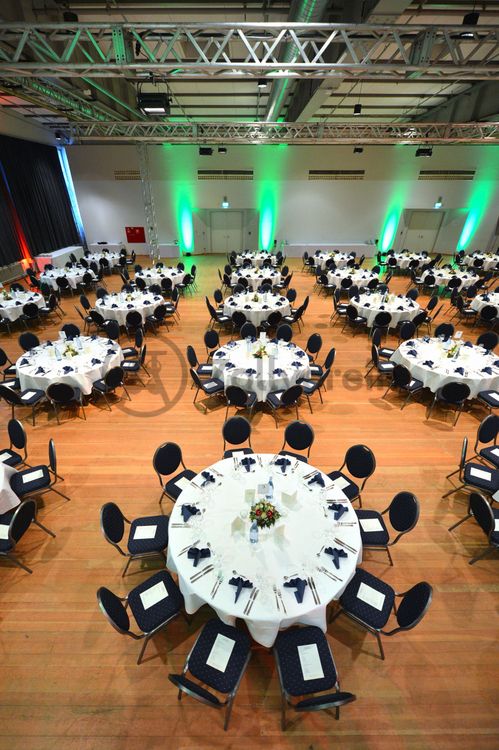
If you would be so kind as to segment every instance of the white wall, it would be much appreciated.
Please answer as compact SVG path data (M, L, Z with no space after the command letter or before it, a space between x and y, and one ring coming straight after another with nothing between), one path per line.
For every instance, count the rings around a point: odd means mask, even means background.
M22 117L14 115L9 112L4 108L0 108L0 133L6 135L27 140L40 142L52 145L57 145L52 132Z
M204 209L218 208L226 194L233 209L259 209L262 191L267 188L276 198L278 206L276 236L277 242L360 242L380 237L386 215L395 203L401 208L432 208L437 196L442 196L445 210L449 212L437 242L436 250L453 251L459 234L459 209L467 210L478 191L489 204L471 243L474 248L486 247L496 225L499 201L497 177L499 164L499 148L495 146L437 146L431 159L415 158L415 146L367 146L362 155L354 155L352 146L229 146L227 156L218 155L216 148L212 157L199 157L197 146L150 145L149 158L160 242L171 242L178 238L175 206L180 194L187 195L193 208L196 251L209 249ZM140 183L114 181L114 169L139 169L135 146L105 146L72 146L67 150L87 237L90 242L101 239L125 241L124 225L145 225ZM253 181L197 181L197 169L224 169L254 169ZM363 181L308 181L308 169L366 169ZM476 169L473 181L419 181L419 169ZM252 247L257 240L257 232L253 231L245 244ZM396 238L401 237L402 224Z

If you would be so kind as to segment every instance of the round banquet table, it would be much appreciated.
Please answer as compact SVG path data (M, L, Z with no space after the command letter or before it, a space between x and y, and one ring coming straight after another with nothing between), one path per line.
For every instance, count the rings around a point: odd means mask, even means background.
M335 252L322 252L318 254L317 253L312 256L314 258L315 266L323 270L326 268L326 264L328 260L332 259L335 263L336 267L340 269L345 267L348 261L354 257L347 253Z
M87 256L85 256L85 260L89 262L95 262L99 265L100 259L106 259L109 261L109 265L112 267L119 264L120 254L116 252L100 252L96 253L91 253Z
M258 401L264 401L270 391L282 391L292 386L300 378L309 378L311 373L308 357L304 351L291 342L270 343L264 333L257 342L242 340L229 342L218 350L213 357L213 377L222 379L225 386L236 385L247 391L255 391ZM268 355L261 358L252 356L264 342ZM276 368L282 372L276 373Z
M472 300L471 305L472 309L478 312L485 306L490 305L494 306L499 309L499 292L489 292L489 293L478 295Z
M253 454L254 464L249 472L234 458L219 461L207 469L215 481L204 483L202 473L184 486L170 516L167 567L179 575L179 584L187 612L192 613L208 602L223 622L234 625L237 618L244 619L254 640L266 647L271 647L280 631L297 623L317 626L326 631L326 608L329 602L340 597L361 559L361 537L356 514L342 491L320 472L325 484L324 488L304 477L317 473L309 464L291 459L285 474L272 463L274 456L266 454ZM273 528L260 530L257 544L249 542L250 521L248 516L251 505L265 497L265 488L271 476L274 484L273 503L281 515ZM338 538L348 546L337 570L323 547L341 547ZM283 586L287 579L297 577L307 580L302 602L297 601L294 588ZM210 557L200 559L197 567L188 555L190 546L210 550ZM252 582L253 588L242 588L236 603L236 587L229 582L235 575ZM349 508L337 522L327 504L335 501ZM198 513L183 521L182 509L184 505L197 506ZM324 568L333 578L318 569Z
M117 321L120 326L125 326L127 314L132 310L138 311L141 315L144 322L146 317L153 314L155 310L159 305L164 304L164 298L160 295L156 295L135 291L131 293L117 293L107 295L96 302L95 308L107 319L112 319Z
M393 256L397 263L397 264L400 269L404 269L408 268L411 261L417 260L419 264L422 264L430 261L430 257L421 253L396 253L392 256L387 256L386 260Z
M420 310L419 304L409 298L392 294L386 295L374 292L373 294L365 293L360 295L358 300L354 298L349 301L357 310L359 315L366 318L368 328L373 326L376 315L380 312L384 311L390 313L392 317L390 327L395 327L402 320L411 320L417 315Z
M276 294L268 293L252 293L237 294L229 297L224 300L224 314L230 316L237 310L245 314L247 320L258 326L267 319L271 312L278 311L284 316L291 314L291 307L287 298Z
M157 284L161 285L162 280L169 277L172 281L172 286L183 282L185 271L180 271L176 268L172 267L167 267L159 268L153 267L155 268L147 268L135 273L135 279L142 278L146 283L149 286L153 284Z
M447 383L453 381L466 383L470 389L470 398L474 398L482 390L497 390L499 386L499 360L495 354L489 354L482 347L464 344L460 341L452 340L444 342L439 339L424 337L425 338L406 342L400 345L391 358L394 363L403 365L408 368L414 378L421 380L424 386L428 388L433 392ZM456 360L447 356L449 348L457 343L462 344ZM484 367L490 368L490 373L482 371ZM460 371L456 372L459 367Z
M458 288L463 289L473 285L479 280L479 276L470 272L456 271L449 269L428 269L422 276L423 282L428 274L434 275L436 284L442 287L446 286L451 278L457 278L462 282Z
M87 269L82 267L68 269L64 268L55 269L44 272L40 275L40 283L50 284L56 291L58 289L57 282L57 278L62 277L66 277L71 288L76 289L78 284L82 282L85 273L90 273L95 279L95 277L91 269Z
M93 382L104 377L109 370L120 365L123 358L120 346L110 339L96 336L82 336L70 342L59 339L53 342L46 342L22 355L16 362L16 369L22 390L33 388L45 391L52 382L63 382L79 388L84 395L90 395ZM77 352L76 356L68 356L64 354L69 344ZM57 360L57 352L61 353L61 359Z
M277 265L276 264L276 258L273 254L266 252L254 253L248 252L250 253L241 253L236 255L236 266L242 266L245 260L250 260L253 267L260 268L266 260L270 260L273 266Z
M327 276L329 284L334 284L338 287L340 286L343 279L347 277L351 277L353 285L366 286L372 279L379 279L379 275L371 271L364 269L351 269L345 268L328 272Z
M463 264L469 267L473 267L474 260L483 260L483 265L482 267L484 271L495 269L499 264L499 255L494 254L474 253L470 255L465 255L463 258Z
M22 315L24 304L33 303L39 308L44 307L45 303L43 296L41 294L33 292L11 292L6 295L11 299L6 299L4 294L0 294L0 317L6 318L12 322L18 319Z
M248 286L253 290L257 290L264 281L267 280L273 285L280 283L281 279L281 275L280 272L270 269L249 269L245 270L241 269L231 274L231 284L233 285L238 283L242 277L248 279Z

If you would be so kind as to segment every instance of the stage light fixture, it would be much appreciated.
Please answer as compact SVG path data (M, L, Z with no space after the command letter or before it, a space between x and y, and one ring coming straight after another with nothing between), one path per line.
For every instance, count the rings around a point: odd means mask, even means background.
M267 80L263 78L259 78L257 82L257 87L260 88L266 88L267 84Z
M211 156L213 152L213 148L201 146L200 148L199 146L199 155L202 156Z
M224 209L228 209L230 206L230 204L227 198L227 196L224 196L222 201L221 206Z
M432 147L430 146L421 146L417 148L415 155L417 157L425 157L427 158L432 156Z
M170 98L167 93L147 92L148 93L139 92L137 96L137 105L139 110L144 114L149 116L151 115L170 116Z
M361 115L362 109L362 105L359 103L358 103L354 105L353 114L355 116L357 116Z
M356 154L362 154L364 150L363 147L357 146L355 146L353 150L353 153Z
M218 153L221 154L226 154L227 152L227 147L223 146L219 146L218 149Z
M434 208L437 209L438 209L442 208L443 202L443 200L441 196L439 196L437 200L434 204Z
M463 18L462 25L465 26L476 26L480 17L480 13L474 10L465 14ZM474 35L472 31L465 31L460 34L460 38L473 38Z

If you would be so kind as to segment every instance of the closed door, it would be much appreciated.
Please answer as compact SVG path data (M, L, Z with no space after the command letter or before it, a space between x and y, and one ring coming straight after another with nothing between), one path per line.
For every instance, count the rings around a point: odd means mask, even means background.
M412 211L404 242L404 247L414 252L427 251L431 252L433 250L440 227L442 223L444 211L436 210L418 210Z
M233 251L239 251L242 246L243 224L243 213L240 211L230 210L210 211L211 237L211 252L216 253L225 253Z

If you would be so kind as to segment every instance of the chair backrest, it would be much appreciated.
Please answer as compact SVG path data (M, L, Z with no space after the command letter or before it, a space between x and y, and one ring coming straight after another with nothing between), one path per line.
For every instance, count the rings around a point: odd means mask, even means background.
M112 626L119 632L123 634L129 633L130 627L130 620L127 612L121 600L115 594L105 587L100 587L97 592L97 599L99 607Z
M406 297L414 301L415 300L416 300L419 295L418 289L414 288L412 289L411 289L406 293Z
M16 509L10 521L8 534L10 539L14 544L17 543L29 527L31 523L36 517L36 503L34 499L29 499L22 502Z
M425 322L426 316L426 312L424 311L420 311L413 319L412 323L413 322L416 328L417 329L421 324Z
M379 364L379 356L378 345L373 343L371 347L371 360L375 367Z
M493 305L485 305L480 311L479 315L481 320L489 322L495 319L497 315L497 308Z
M241 416L235 416L226 420L222 428L222 434L224 442L224 448L227 443L233 445L239 445L243 443L247 440L250 442L251 436L251 425L247 419Z
M118 340L120 336L120 328L118 322L114 320L109 320L106 324L105 330L106 334L109 338L114 340Z
M105 539L111 543L117 545L123 538L125 530L125 520L123 514L117 504L109 502L102 506L100 516L101 530Z
M466 463L467 457L468 438L464 436L461 451L459 467L461 473Z
M430 299L426 308L427 312L431 311L435 308L438 303L439 298L436 294L430 298Z
M494 441L495 443L499 430L499 416L491 414L483 419L477 430L477 440L476 444L478 447L478 443L483 443L485 444Z
M189 363L190 367L195 368L199 365L198 359L194 349L191 345L188 345L186 351L187 359Z
M399 333L400 339L404 341L408 340L414 336L416 331L415 325L413 321L406 321L401 325Z
M61 331L64 331L68 340L71 340L81 335L81 331L75 324L67 323L62 326Z
M465 383L456 381L452 381L447 383L441 388L440 395L447 402L455 404L460 404L470 396L470 387Z
M106 374L104 378L105 383L108 388L113 389L123 384L124 376L124 372L121 366L117 366L110 369Z
M18 342L20 346L26 353L35 347L39 346L40 342L37 336L30 332L23 332L19 337Z
M441 323L434 331L434 337L444 336L445 340L451 338L454 332L454 326L449 323Z
M367 478L372 475L376 467L376 462L374 454L369 447L361 444L357 444L349 448L346 453L344 462L350 474L357 478Z
M307 450L307 455L310 455L310 449L314 441L315 435L312 427L306 422L295 420L286 426L284 434L284 440L283 447L287 444L295 450Z
M136 310L130 310L126 316L126 325L133 327L142 327L142 323L143 323L141 314Z
M241 328L242 326L246 321L246 315L240 311L235 310L237 311L233 312L231 318L233 323L236 328Z
M242 407L246 405L248 398L248 394L244 390L244 389L238 386L230 385L225 390L225 396L228 404L233 406Z
M283 323L278 326L276 333L276 338L283 341L290 342L292 338L293 334L292 328L288 323Z
M280 322L282 318L282 313L279 311L272 311L269 315L267 319L267 323L269 327L273 327L277 326Z
M283 406L289 406L295 404L301 396L303 392L303 388L299 385L293 385L282 393L280 401Z
M312 354L317 354L320 350L322 346L322 339L321 335L317 333L314 333L309 336L306 346L306 351Z
M335 347L332 347L327 354L325 359L324 362L324 368L329 369L331 368L334 362L335 358L335 354L336 352Z
M399 627L404 630L409 630L415 627L422 619L426 613L431 603L432 597L432 589L431 585L424 581L415 585L405 593L398 607L396 617Z
M108 295L108 291L102 287L98 287L96 291L96 297L97 299L101 299L107 296Z
M15 419L10 419L7 426L8 433L10 442L15 448L19 450L23 449L26 450L27 444L27 438L25 430L22 424L19 420Z
M381 311L376 314L373 324L376 327L385 328L390 325L392 318L391 313L385 311Z
M401 491L395 495L389 507L389 517L392 527L397 531L401 533L406 533L414 528L419 518L420 510L420 505L416 496L412 493L405 491Z
M410 372L405 366L401 365L396 365L393 369L392 376L393 382L396 386L400 387L404 387L408 385L412 377Z
M8 403L15 406L22 405L23 403L20 397L17 392L6 386L0 383L0 397L5 399L4 400Z
M256 338L257 334L257 330L255 325L252 322L248 321L243 324L240 330L240 335L242 339L249 338Z
M62 382L53 382L48 387L46 392L49 399L54 402L60 404L66 404L71 402L75 397L75 393L74 389L70 384Z
M476 344L483 347L489 351L493 351L496 347L499 341L499 336L494 331L488 331L481 334L478 338Z
M155 452L153 458L153 466L158 475L166 476L175 472L179 465L182 464L182 452L180 446L177 444L170 441L159 446Z
M473 515L475 519L486 535L488 536L495 530L495 519L493 511L489 503L483 495L477 492L470 493L469 510Z

